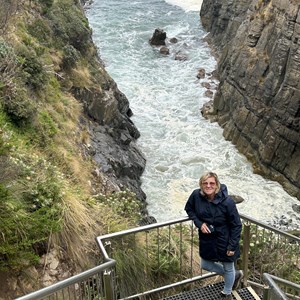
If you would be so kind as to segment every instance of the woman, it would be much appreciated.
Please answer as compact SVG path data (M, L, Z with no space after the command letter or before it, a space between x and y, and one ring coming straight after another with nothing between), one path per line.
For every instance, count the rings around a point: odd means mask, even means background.
M194 223L199 230L200 252L201 262L202 268L211 272L215 272L220 275L224 276L224 288L220 295L220 299L232 299L231 293L233 289L237 288L241 280L243 275L242 271L235 271L234 263L240 255L239 243L242 227L241 221L234 200L228 196L226 185L220 183L217 175L211 171L202 175L199 181L200 188L193 191L185 205L185 209L189 217Z

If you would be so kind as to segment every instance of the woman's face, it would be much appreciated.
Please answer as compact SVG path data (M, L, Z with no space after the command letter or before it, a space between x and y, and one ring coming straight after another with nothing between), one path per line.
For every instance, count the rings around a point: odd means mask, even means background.
M202 191L209 197L213 197L215 195L217 187L216 181L214 177L209 177L203 181L201 185L202 185Z

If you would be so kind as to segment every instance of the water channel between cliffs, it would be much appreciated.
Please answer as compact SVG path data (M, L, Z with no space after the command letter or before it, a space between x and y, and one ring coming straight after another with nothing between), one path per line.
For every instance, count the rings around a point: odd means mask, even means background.
M300 227L300 222L292 208L292 204L299 204L297 199L288 195L278 183L266 179L254 173L250 163L236 149L232 144L223 138L221 128L215 123L211 123L201 116L200 109L204 103L211 99L204 95L206 90L201 83L208 82L214 88L218 83L207 76L199 81L196 76L199 68L204 68L208 74L216 68L216 60L212 57L210 49L203 39L207 33L203 29L200 23L198 6L201 1L191 0L138 0L134 1L120 0L94 0L93 4L87 9L86 13L93 31L93 38L100 51L100 55L105 63L108 72L116 82L120 90L127 96L134 114L132 120L141 132L141 136L137 143L148 161L142 179L143 183L142 187L147 196L149 213L159 221L165 221L186 215L183 208L187 198L193 189L198 188L198 178L203 171L212 170L218 173L222 182L226 184L230 194L242 196L246 200L237 206L240 212L251 216L259 220L272 223L284 218L291 221L292 227ZM177 37L178 43L168 45L171 54L167 56L160 54L158 48L151 47L149 41L156 27L166 31L168 38ZM184 60L174 60L177 52L188 59Z

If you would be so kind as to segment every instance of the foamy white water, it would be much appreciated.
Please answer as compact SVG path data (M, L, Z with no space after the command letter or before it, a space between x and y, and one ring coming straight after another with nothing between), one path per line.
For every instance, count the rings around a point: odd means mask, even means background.
M187 11L198 11L199 13L202 4L202 0L166 0L167 3L174 5L176 5L182 8Z
M138 0L134 1L120 0L96 0L87 12L90 24L93 29L93 38L100 50L100 54L106 65L107 70L128 98L134 114L132 119L142 134L137 143L148 161L142 179L142 187L147 196L148 208L150 214L156 217L159 222L186 215L183 209L187 198L193 189L198 188L198 178L204 170L216 171L220 176L221 181L227 185L230 193L239 195L246 200L238 205L239 211L262 221L270 222L283 215L292 220L292 226L298 226L297 218L291 206L299 203L297 199L288 195L278 183L263 178L255 174L249 162L236 149L230 142L224 140L221 128L215 123L211 123L203 118L200 113L201 106L209 100L204 94L205 90L196 76L199 68L204 67L208 73L216 69L216 62L203 38L207 34L200 25L199 12L190 8L198 1L160 0ZM170 50L170 55L166 56L160 54L158 48L150 46L149 41L156 27L166 31L168 39L175 36L179 41L175 44L167 44ZM177 52L187 57L185 61L174 60ZM203 80L213 85L218 84L207 77ZM184 5L190 4L189 8Z

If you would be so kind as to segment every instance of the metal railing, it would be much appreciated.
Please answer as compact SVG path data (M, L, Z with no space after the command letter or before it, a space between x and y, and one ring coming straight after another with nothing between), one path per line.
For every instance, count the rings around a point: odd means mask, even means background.
M279 278L283 278L289 281L300 283L300 238L282 231L244 215L241 215L243 223L243 233L241 242L241 246L243 253L240 263L244 271L244 285L250 284L258 286L262 288L264 287L263 273L268 273Z
M264 289L263 296L263 300L283 300L296 299L300 299L300 285L295 284L291 282L266 273L264 273L263 276L264 281L266 285Z
M37 299L48 299L44 297L53 294L52 299L128 299L137 298L157 299L162 296L175 294L183 290L190 289L216 282L221 279L213 273L205 273L200 266L198 232L193 223L187 217L165 222L152 224L101 236L96 239L103 257L103 264L93 269L96 273L87 274L90 270L49 287L20 298L18 300ZM282 277L286 280L299 282L299 251L300 239L294 236L271 227L247 216L241 215L243 223L243 233L241 241L242 255L238 263L239 267L243 269L245 274L243 282L244 286L251 285L264 289L263 273L269 273L275 276ZM75 284L75 291L72 297L55 297L54 295L68 289ZM99 276L99 283L95 285L90 283L95 282L94 275Z
M200 267L200 263L198 247L199 242L197 230L192 222L187 217L175 220L143 226L98 237L97 241L102 253L106 260L113 258L119 262L123 262L121 268L117 263L115 272L116 276L116 282L117 298L123 299L142 298L153 297L156 293L161 295L166 291L170 294L174 293L180 286L195 283L215 276L215 273L204 273Z
M104 299L111 300L115 298L112 294L112 287L115 284L111 281L113 277L111 275L113 271L115 265L115 261L111 260L96 267L86 271L50 286L24 296L17 298L19 300L35 300L39 299L60 300L68 299L69 300Z

